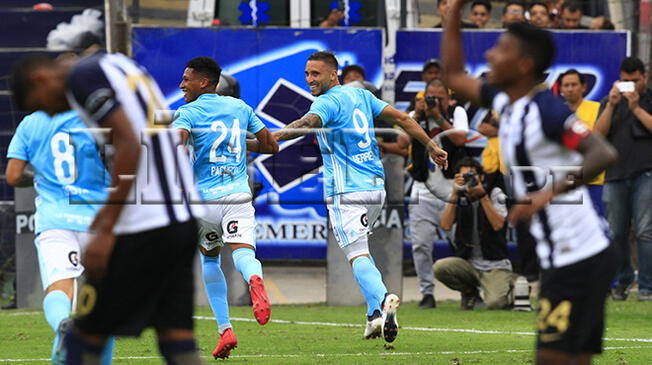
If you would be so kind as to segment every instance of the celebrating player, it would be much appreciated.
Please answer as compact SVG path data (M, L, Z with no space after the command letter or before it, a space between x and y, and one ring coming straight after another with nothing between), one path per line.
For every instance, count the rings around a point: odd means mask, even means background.
M109 128L114 151L111 173L112 186L105 205L97 213L90 227L95 232L81 258L89 280L81 289L77 309L78 316L64 338L63 360L67 364L96 364L102 348L110 335L138 336L146 326L156 328L160 352L168 364L201 364L193 334L193 260L195 255L197 228L194 218L203 211L200 206L188 203L200 199L192 183L192 172L187 158L175 148L181 143L179 133L165 128L171 119L164 106L162 95L157 85L144 69L123 55L97 52L80 59L51 59L45 55L32 55L16 63L10 77L10 86L16 104L23 110L43 110L51 116L74 107L88 125ZM103 136L95 136L101 147L104 143ZM141 153L142 144L147 152Z
M194 169L201 198L208 202L206 215L200 220L199 243L202 259L203 277L208 298L217 321L220 338L219 343L213 353L214 358L226 358L237 344L230 321L227 299L227 284L220 266L220 251L226 242L230 245L235 266L249 285L255 319L262 325L268 322L271 312L270 302L264 287L261 263L255 258L255 222L251 191L249 186L246 165L246 145L256 153L278 153L278 145L268 130L249 106L239 99L216 94L215 90L220 78L221 70L217 62L208 57L198 57L187 62L179 88L183 90L186 104L177 110L173 126L181 131L184 146L189 140L194 148ZM256 141L246 142L246 132L254 133Z
M553 40L548 32L523 23L513 23L486 54L490 69L486 83L466 75L460 27L460 13L467 0L458 0L453 3L450 9L442 43L443 77L448 86L475 104L498 111L501 116L499 132L502 152L506 166L512 170L514 197L520 201L511 210L509 217L512 224L532 219L530 230L537 240L537 250L542 269L539 315L537 319L537 364L590 364L592 353L600 353L602 349L605 298L616 269L618 253L605 234L606 228L591 205L591 200L585 188L579 186L589 181L616 160L616 153L601 136L591 133L560 98L554 97L541 82L545 70L551 65L555 52ZM554 166L568 166L569 168L552 170L554 183L546 185L547 169ZM566 204L554 204L553 198L564 200ZM569 173L575 181L568 182ZM567 204L578 200L578 204Z
M36 245L42 282L45 293L43 308L47 322L55 332L52 354L53 362L59 355L63 344L62 337L70 322L69 318L76 295L76 280L85 270L79 260L89 239L88 226L106 198L106 187L110 186L109 176L99 155L95 142L76 112L70 111L50 117L42 110L25 117L19 125L10 143L7 154L8 160L5 176L9 185L21 187L34 185L37 192L35 220ZM101 357L101 364L110 364L114 340L111 336ZM26 168L28 163L34 167L34 174Z
M317 134L324 165L324 185L329 215L335 237L352 267L355 278L367 302L367 323L364 334L365 339L383 336L387 342L393 342L398 333L396 310L400 304L398 296L388 293L381 276L370 255L367 236L380 214L385 197L384 172L373 127L373 119L377 118L398 124L411 136L429 147L432 159L445 169L447 165L447 154L432 141L412 118L377 98L367 90L338 85L338 61L331 52L317 52L309 56L305 70L305 76L312 95L317 96L308 113L300 119L273 133L274 137L280 141L291 139L313 132L318 128Z

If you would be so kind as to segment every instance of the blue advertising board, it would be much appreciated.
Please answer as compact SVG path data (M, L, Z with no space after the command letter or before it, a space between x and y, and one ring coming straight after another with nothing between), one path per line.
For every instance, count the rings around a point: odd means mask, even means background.
M568 69L575 68L584 75L587 81L587 99L597 101L608 94L613 82L618 79L620 62L630 54L630 40L628 32L603 31L554 31L553 35L556 47L556 56L552 67L548 70L546 82L554 88L559 75ZM420 81L423 62L430 58L440 58L440 50L442 30L424 30L422 31L398 31L395 61L396 69L395 76L395 99L397 108L404 110L418 91L423 90L425 85ZM502 31L469 30L463 32L464 50L466 58L466 67L470 75L480 77L488 68L483 54L494 45Z
M135 28L133 32L133 54L135 59L146 67L159 84L171 108L175 109L184 103L182 94L178 87L187 61L198 56L209 56L216 59L225 72L235 77L240 83L242 99L255 110L258 115L272 131L305 115L313 99L304 80L304 71L307 57L316 51L329 50L335 52L341 67L351 64L359 64L365 68L368 80L379 87L383 80L382 65L382 31L377 29L287 29L265 28L259 29ZM321 169L322 165L314 135L282 143L280 152L272 156L258 156L254 161L256 180L264 185L256 200L257 237L258 255L268 259L323 259L326 255L327 223L323 194Z

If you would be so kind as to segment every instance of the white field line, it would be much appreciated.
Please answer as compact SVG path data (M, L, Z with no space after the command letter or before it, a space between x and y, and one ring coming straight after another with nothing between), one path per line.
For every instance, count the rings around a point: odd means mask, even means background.
M519 331L506 331L488 330L466 329L442 328L420 327L405 327L401 326L400 330L407 330L429 332L455 332L462 333L485 334L510 335L519 335L534 336L535 332ZM276 320L272 319L270 322L275 323L320 326L347 327L356 327L363 328L362 324L344 323L320 322L292 321L286 320ZM607 341L614 341L637 342L652 343L652 339L648 338L603 338ZM255 320L250 318L231 318L232 321L251 322L255 322ZM195 319L200 320L215 320L214 317L200 316L194 316Z
M485 334L508 335L517 335L534 336L535 332L519 331L506 331L488 330L466 329L444 328L418 327L399 327L403 330L430 332L453 332L462 333ZM360 328L364 326L360 324L324 322L296 321L273 319L269 321L273 323L318 326L347 327ZM635 342L652 343L652 338L604 338L605 341L614 341ZM0 313L0 317L5 316L41 315L41 311L34 311L30 312ZM255 319L249 318L244 318L234 317L230 320L242 322L255 322ZM193 316L198 320L215 320L214 317L202 316Z
M364 357L403 356L446 355L462 355L485 354L508 353L524 353L533 352L533 349L524 349L520 350L512 349L506 350L486 350L464 351L414 352L390 352L368 353L332 353L326 354L322 353L312 354L278 354L274 355L266 354L238 355L233 355L229 357L235 359L258 358L303 358L320 357L324 358L335 357ZM37 358L33 359L0 359L0 363L37 362L50 362L51 358ZM160 359L160 356L130 356L126 357L114 357L113 360L141 360ZM623 346L619 347L605 347L604 350L641 349L650 349L650 346ZM213 358L210 356L201 356L204 358Z

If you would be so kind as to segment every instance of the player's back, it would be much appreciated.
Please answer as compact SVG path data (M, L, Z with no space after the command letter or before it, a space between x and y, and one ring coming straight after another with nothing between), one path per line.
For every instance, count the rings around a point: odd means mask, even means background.
M110 176L101 159L94 139L76 112L70 111L50 117L44 112L38 111L24 118L18 127L8 151L8 157L28 161L35 169L34 184L38 194L36 201L36 233L49 229L66 229L78 231L86 231L101 203L105 201L107 194L106 190L110 182Z
M116 110L120 109L134 133L139 139L141 147L136 177L114 229L114 233L121 235L148 231L188 221L202 214L203 210L200 205L190 203L200 200L192 183L192 173L187 159L177 147L180 142L180 135L167 127L172 118L159 87L145 69L124 55L97 52L89 56L82 58L72 69L68 78L68 99L71 105L78 110L86 123L94 127L104 126ZM103 145L107 142L98 136L98 144Z
M194 160L193 165L200 194L204 200L213 200L231 194L241 192L250 193L246 165L246 141L247 132L257 133L264 128L264 124L260 121L251 108L241 100L226 96L210 93L201 95L194 101L179 108L175 114L174 127L187 130L190 134L192 144L194 148Z
M378 99L368 91L360 88L335 86L315 100L309 112L320 116L323 130L318 135L325 171L325 190L327 196L348 192L384 189L384 169L379 155L378 146L375 136L373 121L388 104Z
M507 94L501 93L496 97L493 105L497 110L501 110L501 127L499 132L502 156L508 169L513 169L512 179L513 193L516 199L521 199L529 193L544 188L553 182L567 179L568 169L581 166L583 159L582 155L570 146L578 140L574 137L568 137L566 130L587 129L582 123L574 123L579 119L563 102L548 90L543 90L531 95L525 96L509 105ZM537 247L542 267L547 269L554 266L558 267L568 265L589 257L607 247L609 242L605 235L606 223L597 215L585 186L581 186L577 189L558 196L553 203L548 205L538 212L531 226L531 231L540 243Z

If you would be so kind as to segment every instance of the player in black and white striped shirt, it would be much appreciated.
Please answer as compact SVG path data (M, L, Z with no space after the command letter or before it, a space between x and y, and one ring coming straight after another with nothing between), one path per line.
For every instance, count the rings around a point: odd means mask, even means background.
M617 159L615 151L602 137L592 133L559 98L554 97L541 82L545 71L552 63L555 51L552 36L547 32L524 23L512 24L486 54L490 70L487 76L487 84L464 73L464 60L460 27L460 15L463 5L469 0L456 0L450 8L442 45L443 79L449 87L478 105L498 111L501 116L499 130L502 155L512 177L513 193L516 203L509 214L511 223L531 220L531 231L537 239L537 251L543 269L538 320L537 364L589 364L592 354L601 352L604 326L604 302L618 262L614 257L618 253L607 238L605 226L592 207L588 193L581 185L589 181ZM574 181L568 182L568 176L572 176Z
M11 75L10 84L14 99L20 109L29 111L43 110L52 115L74 107L89 126L107 128L109 139L102 138L100 133L94 134L101 149L105 143L112 143L115 151L111 162L112 184L107 204L97 213L91 226L94 236L88 245L83 260L89 280L80 290L77 318L65 338L65 364L94 363L108 335L138 336L145 327L154 327L158 333L160 351L168 363L200 364L193 335L193 260L196 249L196 216L201 213L201 206L189 204L200 200L194 187L192 171L187 157L177 147L180 143L179 132L166 128L170 120L159 87L143 68L124 56L98 52L83 58L51 59L43 55L29 57L18 62Z

